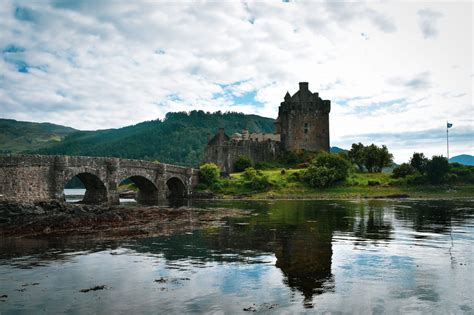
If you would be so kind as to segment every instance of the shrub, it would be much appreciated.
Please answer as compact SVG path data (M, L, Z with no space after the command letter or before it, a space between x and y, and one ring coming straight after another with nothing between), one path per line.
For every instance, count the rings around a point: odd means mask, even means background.
M255 190L263 190L268 189L271 185L267 176L263 175L259 175L257 176L251 180L249 182L250 187Z
M246 180L251 180L257 176L257 172L259 172L252 167L249 167L245 169L245 170L242 174L242 178Z
M295 152L289 151L287 152L285 152L281 158L282 163L290 165L300 163L301 161L301 160Z
M349 162L340 156L335 154L332 154L324 152L317 155L315 159L312 161L312 165L319 167L324 167L328 169L332 169L334 174L334 181L341 181L345 179L348 175L349 170L350 166Z
M421 174L423 174L425 173L428 161L428 160L424 155L423 153L419 153L415 152L411 158L409 164Z
M449 166L449 173L456 176L452 176L449 178L450 182L466 183L470 183L470 184L474 183L474 166L462 165L464 164L456 163L450 163Z
M252 162L248 156L239 156L235 162L234 165L234 170L237 172L241 172L248 168L252 166Z
M393 172L391 176L393 178L403 178L409 175L411 175L415 173L416 171L416 169L411 165L407 163L403 163L393 169Z
M263 190L268 188L272 185L271 184L267 176L263 175L260 171L255 170L253 167L249 167L242 173L242 177L246 182L245 181L246 186L247 186L255 190Z
M334 169L323 166L318 166L312 165L307 168L303 175L303 179L309 186L314 187L327 187L335 181L336 176L336 172Z
M368 182L368 186L377 186L381 184L379 181L369 180Z
M449 165L448 161L445 157L441 156L433 156L433 158L432 159L428 161L426 168L426 174L428 179L431 184L439 184L445 181L447 175L449 170Z
M217 182L219 180L220 172L219 168L216 164L212 163L208 163L200 166L199 178L202 183L206 185L210 186Z
M295 171L297 172L290 173L289 177L287 178L291 181L302 181L303 176L303 172L305 171Z
M281 169L280 173L281 175L285 175L286 174L286 170L284 168L282 169Z

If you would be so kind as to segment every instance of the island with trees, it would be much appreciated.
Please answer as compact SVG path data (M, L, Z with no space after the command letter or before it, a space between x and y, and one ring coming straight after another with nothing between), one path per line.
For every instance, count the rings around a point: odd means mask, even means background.
M253 164L248 156L239 156L234 165L235 172L222 177L219 167L212 163L206 163L200 166L200 183L196 188L197 192L211 194L216 198L249 199L339 199L368 198L455 198L472 196L474 185L474 167L457 163L449 163L444 156L434 156L430 159L420 152L415 152L408 162L397 165L393 163L393 156L385 145L379 146L371 144L354 143L349 151L341 151L337 153L319 152L288 152L276 161L261 162Z

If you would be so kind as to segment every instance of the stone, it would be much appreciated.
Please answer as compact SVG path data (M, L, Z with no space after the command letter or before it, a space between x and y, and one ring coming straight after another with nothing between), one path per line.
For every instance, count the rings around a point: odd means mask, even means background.
M136 198L138 203L145 204L157 204L160 199L164 199L170 196L177 197L184 197L189 194L198 182L198 170L175 165L138 160L133 160L103 157L62 156L23 155L2 155L0 159L0 201L23 203L21 211L28 211L32 213L42 214L60 206L60 202L65 200L63 192L66 183L75 176L79 178L87 189L82 202L86 204L102 204L113 205L119 203L119 195L118 186L124 179L130 179L139 189ZM49 202L55 200L56 205L49 204L41 210L27 207L24 203L31 202Z

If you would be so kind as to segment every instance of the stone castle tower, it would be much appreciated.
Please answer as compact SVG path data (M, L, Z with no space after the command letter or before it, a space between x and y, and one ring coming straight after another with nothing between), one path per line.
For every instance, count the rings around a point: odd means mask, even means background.
M308 88L308 82L299 82L299 91L292 96L287 92L279 108L279 115L276 122L276 133L280 133L281 145L282 151L298 151L302 150L311 151L329 151L330 147L329 138L329 114L331 107L329 100L322 100L317 93L312 93Z
M231 136L225 134L224 128L220 128L218 133L214 137L208 136L208 143L204 151L203 163L216 163L224 173L229 173L233 171L235 161L241 156L247 156L255 163L278 159L286 151L330 151L329 130L329 123L330 101L321 99L317 93L309 91L307 82L299 82L299 91L292 96L287 92L279 108L279 115L275 123L275 130L274 134L250 133L246 128L241 133L236 133Z

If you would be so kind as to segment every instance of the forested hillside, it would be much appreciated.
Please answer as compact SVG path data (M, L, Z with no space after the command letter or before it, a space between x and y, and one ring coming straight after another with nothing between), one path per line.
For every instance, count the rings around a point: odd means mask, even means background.
M66 135L76 131L75 129L49 123L39 123L25 122L8 119L0 119L0 153L18 153L27 150L35 150L53 145L63 140Z
M273 119L239 113L206 113L202 111L193 111L188 113L184 112L168 113L163 120L146 121L139 124L118 129L113 129L93 131L80 131L67 135L64 140L50 147L29 151L29 153L74 155L101 156L110 156L123 158L157 160L161 162L192 166L197 166L202 158L203 150L207 142L207 133L215 134L219 127L225 127L226 133L230 135L235 132L241 132L242 128L247 128L252 132L274 132Z

